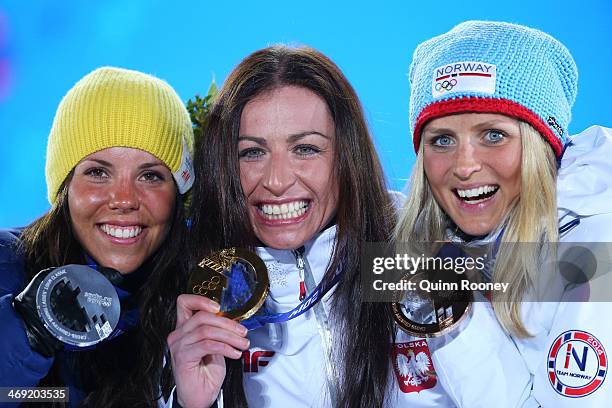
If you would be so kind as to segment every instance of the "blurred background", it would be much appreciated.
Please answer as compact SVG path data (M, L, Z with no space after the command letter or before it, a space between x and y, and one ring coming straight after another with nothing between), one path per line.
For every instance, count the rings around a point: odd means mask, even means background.
M0 228L26 225L48 210L44 172L46 142L56 108L64 94L82 76L99 66L112 65L144 71L167 80L185 101L197 93L204 95L213 77L220 85L232 68L246 55L260 48L277 43L311 45L326 54L340 66L359 94L391 187L404 190L414 159L408 123L409 91L407 73L413 50L418 43L448 30L458 23L468 19L502 20L527 25L546 31L563 42L572 52L580 71L579 91L570 128L571 133L578 133L594 123L612 127L612 105L607 96L609 74L612 63L612 2L605 0L570 2L554 0L498 2L487 1L441 2L409 1L378 1L374 2L314 0L294 1L173 2L157 0L41 1L0 0Z

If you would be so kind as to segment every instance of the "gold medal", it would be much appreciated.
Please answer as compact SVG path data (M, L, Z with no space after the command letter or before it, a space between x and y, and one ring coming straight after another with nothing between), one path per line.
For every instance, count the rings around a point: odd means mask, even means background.
M209 298L220 304L221 308L220 315L239 321L247 319L256 313L263 304L269 291L269 280L266 265L255 253L241 248L228 248L213 253L204 258L191 272L189 279L187 293L201 295Z

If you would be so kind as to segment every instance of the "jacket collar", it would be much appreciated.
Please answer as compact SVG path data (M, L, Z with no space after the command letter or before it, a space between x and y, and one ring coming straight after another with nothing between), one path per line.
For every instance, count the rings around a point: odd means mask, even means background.
M267 264L270 280L271 290L274 294L275 289L281 289L285 284L293 287L298 278L298 271L296 263L296 255L294 250L288 249L276 249L269 247L257 247L256 250L258 256ZM337 229L337 225L332 225L315 235L308 241L304 245L304 256L306 259L317 284L321 281L332 258L336 241Z
M336 224L331 226L316 234L303 245L305 250L305 256L309 257L313 255L317 256L325 254L329 257L333 252L333 245L336 239L337 228ZM292 255L293 249L277 249L269 247L261 246L255 248L260 257L270 257L280 259L284 258L288 254Z

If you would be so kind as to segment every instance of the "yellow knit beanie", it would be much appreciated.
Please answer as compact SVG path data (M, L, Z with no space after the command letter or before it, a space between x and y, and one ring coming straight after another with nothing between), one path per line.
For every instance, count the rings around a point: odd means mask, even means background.
M141 72L111 67L104 67L95 70L84 77L64 96L57 110L47 144L46 177L49 201L53 204L62 183L75 166L85 157L100 150L112 147L127 147L140 149L154 155L171 170L181 195L189 190L194 180L192 160L193 148L193 131L189 115L179 96L166 82Z

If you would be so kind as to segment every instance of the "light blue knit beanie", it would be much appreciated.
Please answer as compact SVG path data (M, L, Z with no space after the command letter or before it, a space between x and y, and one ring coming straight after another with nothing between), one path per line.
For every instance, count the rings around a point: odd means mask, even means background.
M471 112L501 113L529 123L549 142L559 158L568 139L568 127L571 117L571 109L576 97L578 73L574 60L565 46L549 35L538 30L519 25L501 22L469 21L458 25L448 32L424 42L416 48L410 70L411 95L410 100L410 121L415 149L418 153L423 126L432 119L454 113Z

